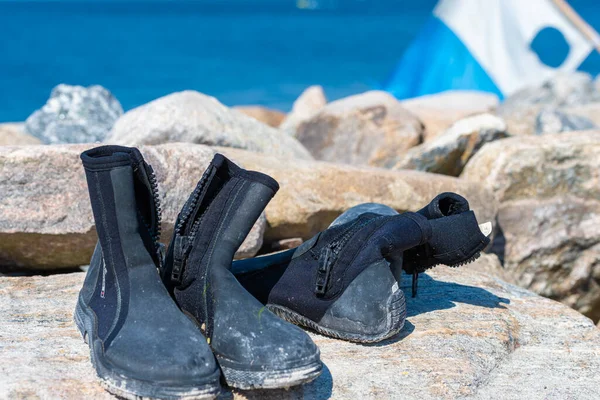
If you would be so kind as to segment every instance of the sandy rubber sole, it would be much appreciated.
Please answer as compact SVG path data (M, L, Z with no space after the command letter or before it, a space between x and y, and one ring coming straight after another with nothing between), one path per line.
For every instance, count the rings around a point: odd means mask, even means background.
M360 343L375 343L389 338L399 333L404 326L406 318L406 303L404 294L402 290L397 290L388 298L387 305L387 318L386 329L381 333L374 335L369 335L361 333L341 331L329 327L323 326L309 319L286 307L274 304L268 304L267 308L283 319L294 324L313 330L323 335L338 339Z
M220 360L221 371L228 386L235 388L244 390L255 389L267 389L288 388L310 382L317 378L321 374L323 366L320 361L315 362L308 365L285 370L273 371L255 371L244 369L238 369L227 367ZM218 355L217 360L219 361Z
M130 400L147 400L154 399L173 400L177 399L188 400L194 400L215 399L221 391L218 375L218 371L216 371L214 382L192 386L167 386L154 383L126 377L111 371L99 360L101 356L99 353L102 347L100 340L93 340L88 333L94 331L92 314L86 312L86 308L79 299L74 314L74 321L81 335L90 348L90 358L100 380L101 386L111 393L122 398Z

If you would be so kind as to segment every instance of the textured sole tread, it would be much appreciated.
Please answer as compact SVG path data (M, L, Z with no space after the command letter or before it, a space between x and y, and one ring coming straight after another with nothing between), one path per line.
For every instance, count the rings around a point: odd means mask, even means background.
M228 386L235 388L244 390L255 389L267 389L288 388L310 382L317 378L321 373L324 365L319 361L308 365L287 370L273 371L255 371L235 369L221 365L222 373Z
M360 343L375 343L389 338L399 333L404 326L406 318L406 303L404 294L402 290L398 290L389 297L387 306L388 310L387 315L388 318L386 331L378 335L367 335L358 333L344 332L322 326L315 322L285 307L273 304L267 304L267 308L283 319L294 324L313 330L323 335L342 340Z
M481 256L481 252L479 251L469 258L465 260L455 264L449 265L448 266L452 268L457 268L471 263L476 261ZM426 266L425 271L441 265L445 265L446 264L439 263L427 267Z

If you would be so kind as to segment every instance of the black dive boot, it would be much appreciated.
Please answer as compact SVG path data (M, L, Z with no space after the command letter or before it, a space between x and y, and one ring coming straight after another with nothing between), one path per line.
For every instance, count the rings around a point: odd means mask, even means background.
M243 170L221 155L217 153L178 217L173 238L169 247L163 272L163 280L173 294L181 309L196 320L208 339L228 385L242 389L287 387L311 381L319 375L322 369L318 348L304 331L280 319L268 310L242 287L230 271L234 254L264 209L279 187L276 181L261 173Z
M77 327L90 347L91 360L104 387L113 394L129 399L153 398L168 399L203 399L216 397L220 391L220 372L205 338L193 323L179 310L162 283L157 270L162 260L158 238L160 234L160 218L156 182L153 172L137 149L117 146L103 146L84 152L81 156L85 170L93 212L99 239L78 299L74 317Z
M381 341L398 333L404 325L406 313L405 297L399 287L401 268L392 269L390 264L400 261L405 250L427 242L430 238L431 232L429 221L421 215L415 213L387 216L365 213L350 221L325 230L295 249L273 255L234 262L237 278L250 292L277 314L288 321L313 329L324 335L351 341L367 343Z
M417 293L417 283L419 274L438 265L442 264L452 267L457 267L475 261L483 250L490 242L488 236L491 232L491 222L479 225L473 212L469 208L468 200L454 193L448 192L437 196L425 207L417 212L429 219L432 229L432 235L429 241L406 251L403 258L403 270L413 276L412 293L414 298Z

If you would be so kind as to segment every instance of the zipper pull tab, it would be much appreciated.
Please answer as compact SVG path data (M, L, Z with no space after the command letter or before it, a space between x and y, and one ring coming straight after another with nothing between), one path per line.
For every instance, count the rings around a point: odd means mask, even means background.
M163 274L165 263L166 247L163 243L157 242L156 257L157 255L158 263L158 269L162 277Z
M321 252L319 259L319 266L317 272L316 282L315 289L315 293L321 295L325 294L326 291L331 269L334 259L334 255L330 245Z
M413 271L412 278L412 298L414 298L417 296L418 282L419 273L416 267Z
M171 274L171 281L175 284L180 284L182 280L182 276L185 266L186 260L190 250L191 246L189 246L189 238L186 236L176 235L174 243L173 262L173 266Z

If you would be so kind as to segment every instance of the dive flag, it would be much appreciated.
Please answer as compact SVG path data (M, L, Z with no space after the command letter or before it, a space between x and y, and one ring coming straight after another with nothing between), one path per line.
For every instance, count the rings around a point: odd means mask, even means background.
M575 71L595 47L552 0L440 0L433 12L433 16L405 52L392 76L384 86L385 90L401 99L442 92L448 90L478 90L496 93L501 99L524 87L542 83L558 71ZM563 61L555 67L544 64L531 45L538 33L547 28L551 28L561 34L568 47Z

